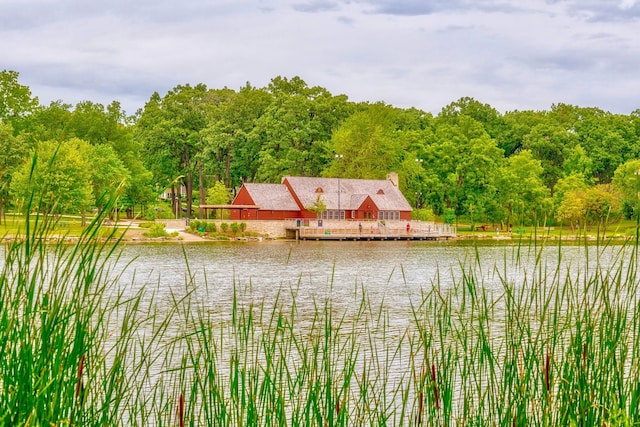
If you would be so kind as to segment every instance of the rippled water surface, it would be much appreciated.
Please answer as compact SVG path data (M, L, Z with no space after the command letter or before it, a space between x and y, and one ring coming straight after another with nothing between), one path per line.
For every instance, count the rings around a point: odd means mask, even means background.
M113 271L126 271L119 281L131 291L152 286L160 295L171 293L180 295L191 276L196 289L206 289L202 296L214 306L223 305L230 300L234 288L243 290L255 300L268 301L277 295L296 293L298 305L329 296L336 304L352 302L354 290L364 290L371 301L392 309L407 307L410 302L436 283L445 288L464 270L474 268L476 276L479 271L486 288L500 290L500 276L517 283L522 280L538 258L549 276L559 267L576 275L598 264L605 269L610 263L617 264L620 258L628 258L630 250L617 246L605 248L577 246L566 246L561 249L553 245L543 248L531 246L499 245L472 246L438 242L304 242L298 243L275 241L273 242L193 244L139 244L123 246L121 257Z

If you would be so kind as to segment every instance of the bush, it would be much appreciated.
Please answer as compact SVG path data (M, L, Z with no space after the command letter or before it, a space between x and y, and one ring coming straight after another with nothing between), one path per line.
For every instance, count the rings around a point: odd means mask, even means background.
M168 233L165 229L165 225L162 223L154 223L149 227L149 231L142 234L146 237L152 238L169 237L174 237L178 235L178 232Z
M444 215L444 222L447 224L453 224L455 221L455 211L452 209L449 208L445 210Z
M189 224L189 228L191 232L198 230L200 227L200 221L198 220L191 220Z
M239 224L240 230L243 234L246 230L247 226L247 224L243 222Z
M141 216L141 218L147 221L152 221L156 219L157 219L157 217L156 212L152 209L146 209Z
M207 232L215 233L217 230L216 224L212 222L208 223L205 223L205 228Z
M227 233L229 228L229 224L224 222L220 224L220 226L221 230L225 233Z
M231 224L230 228L233 234L236 235L238 233L239 229L240 228L238 223L235 222Z

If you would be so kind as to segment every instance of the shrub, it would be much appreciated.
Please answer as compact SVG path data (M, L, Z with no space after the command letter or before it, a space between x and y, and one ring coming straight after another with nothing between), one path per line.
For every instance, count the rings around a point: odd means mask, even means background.
M152 238L169 237L173 237L177 236L178 232L168 233L165 229L165 225L162 223L154 223L149 227L149 231L142 234L146 237Z
M220 226L221 230L225 233L227 233L229 228L229 224L224 222L220 224Z
M231 224L230 228L233 234L236 235L238 233L239 229L240 228L238 223L235 222Z
M453 224L455 221L455 211L452 209L449 208L445 210L444 215L444 222L448 224Z
M156 219L158 217L157 216L156 212L152 209L146 209L141 216L141 218L147 221L152 221Z
M246 230L247 226L247 224L243 222L239 224L240 230L243 234Z
M206 223L205 228L207 232L215 233L217 230L216 224L213 222L208 222L210 223Z

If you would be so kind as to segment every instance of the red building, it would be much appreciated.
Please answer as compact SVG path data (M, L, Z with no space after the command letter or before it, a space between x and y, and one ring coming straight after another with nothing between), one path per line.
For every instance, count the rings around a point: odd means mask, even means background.
M324 204L327 210L321 216L325 219L369 220L410 220L412 208L398 188L397 174L389 174L386 180L372 180L306 177L284 177L281 184L263 184L247 183L242 186L231 206L231 220L278 220L303 218L316 219L318 214L309 210L319 198Z

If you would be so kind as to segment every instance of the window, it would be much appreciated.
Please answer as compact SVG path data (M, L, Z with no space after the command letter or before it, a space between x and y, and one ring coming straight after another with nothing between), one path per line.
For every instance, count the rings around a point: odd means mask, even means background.
M335 220L341 219L345 220L345 211L343 210L340 211L340 215L339 216L338 210L328 210L322 213L322 219Z
M379 218L383 220L399 220L400 218L400 212L398 211L380 211L379 214Z

